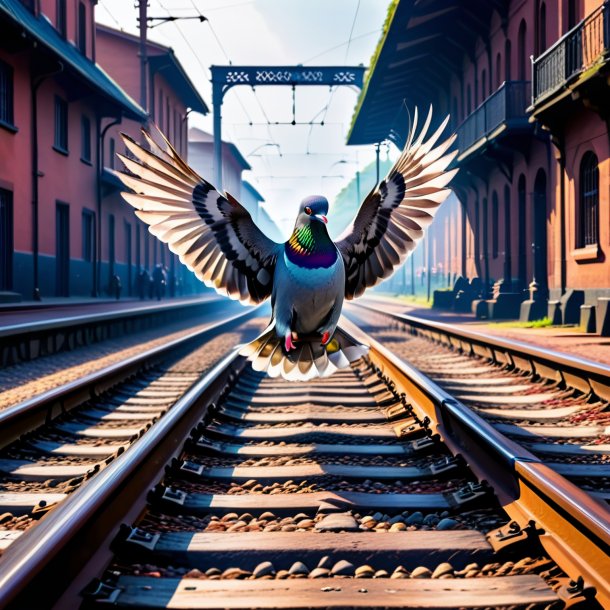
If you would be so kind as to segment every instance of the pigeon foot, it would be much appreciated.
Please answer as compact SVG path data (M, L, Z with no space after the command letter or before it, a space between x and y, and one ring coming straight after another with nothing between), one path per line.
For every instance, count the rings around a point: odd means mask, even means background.
M288 332L285 336L285 350L288 352L296 348L296 347L293 342L293 338L292 333Z
M329 332L327 331L325 331L322 336L322 337L321 341L322 345L327 345L330 340L331 337Z

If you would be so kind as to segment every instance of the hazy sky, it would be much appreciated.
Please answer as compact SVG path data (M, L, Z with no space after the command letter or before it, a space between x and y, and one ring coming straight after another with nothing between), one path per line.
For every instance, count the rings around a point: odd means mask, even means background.
M367 65L379 39L389 0L149 0L149 16L174 15L178 16L205 15L210 23L186 20L164 24L149 30L150 39L172 47L195 85L211 109L210 66L227 64L262 65ZM325 120L325 125L268 125L276 121L287 122L292 121L292 93L290 87L259 87L254 93L250 87L234 87L225 96L223 107L223 139L234 142L254 169L243 177L252 182L266 199L265 206L284 230L292 226L295 209L302 198L310 194L324 194L331 200L352 177L357 167L362 167L374 159L373 147L346 147L345 142L358 93L353 88L341 87L331 91L326 87L296 87L296 120L306 122ZM97 21L137 34L137 11L132 0L100 0L96 9ZM191 124L212 132L212 112L207 117L191 114ZM262 146L269 143L280 146Z

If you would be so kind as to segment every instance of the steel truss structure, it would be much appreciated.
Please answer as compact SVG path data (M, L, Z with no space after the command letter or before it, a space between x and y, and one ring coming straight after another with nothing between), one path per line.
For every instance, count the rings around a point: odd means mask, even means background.
M222 124L221 108L224 96L229 89L236 86L249 86L253 87L267 85L296 87L305 85L330 86L353 86L359 88L363 87L364 66L349 67L323 66L318 67L302 66L231 66L212 66L211 70L212 74L214 125L214 145L215 185L217 189L222 189L222 140L221 136Z

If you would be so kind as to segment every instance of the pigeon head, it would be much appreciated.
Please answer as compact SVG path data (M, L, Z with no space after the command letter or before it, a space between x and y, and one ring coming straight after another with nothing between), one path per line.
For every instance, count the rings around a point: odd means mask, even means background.
M327 217L329 206L328 200L322 196L315 195L306 198L301 202L296 224L300 226L307 225L314 222L327 223Z

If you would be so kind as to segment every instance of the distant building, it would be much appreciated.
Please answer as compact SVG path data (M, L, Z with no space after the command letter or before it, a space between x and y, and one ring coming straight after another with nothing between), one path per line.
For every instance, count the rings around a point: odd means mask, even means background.
M132 208L119 196L124 187L111 171L123 167L115 153L128 154L119 132L125 132L137 141L142 141L140 129L144 123L132 120L123 120L114 126L109 119L103 125L101 145L104 158L102 179L103 199L100 233L102 250L100 275L102 288L106 289L115 273L120 277L125 293L135 294L138 274L142 268L150 273L158 263L167 268L168 278L174 286L173 291L179 294L203 290L205 286L180 263L177 256L169 251L168 247L150 234L146 225L135 216ZM208 108L189 78L171 48L149 41L147 45L148 67L146 104L150 117L183 158L188 159L188 114L192 111L207 114ZM131 96L138 96L140 89L139 37L96 24L98 61Z
M100 203L99 176L101 165L98 143L102 126L111 117L124 117L139 121L146 121L145 111L95 63L96 55L94 16L95 0L82 0L78 2L0 0L0 291L25 298L96 293L96 218Z
M215 174L214 168L213 135L197 128L190 128L188 141L190 165L205 179L213 183ZM252 169L235 144L223 140L222 144L223 182L222 188L237 199L241 201L242 189L242 172Z
M285 241L277 225L266 210L262 206L265 200L252 184L247 181L243 181L242 186L242 195L240 201L244 206L249 211L257 225L266 236L278 242Z
M451 185L460 202L446 227L435 222L429 235L432 241L451 241L451 267L468 280L477 279L480 299L492 301L492 285L499 280L495 292L510 293L511 314L541 317L548 314L557 321L578 322L580 302L596 305L599 296L610 296L610 258L606 251L610 242L610 156L607 115L608 104L609 10L601 0L545 2L541 0L478 2L434 0L421 4L400 0L391 5L387 26L357 108L348 140L351 144L375 143L389 137L401 145L410 122L406 108L426 111L431 103L435 110L434 127L450 112L452 121L446 135L456 130L458 155L455 164L461 169ZM528 287L535 277L537 307L520 305L529 297ZM490 306L477 308L479 314L492 316L499 311Z

